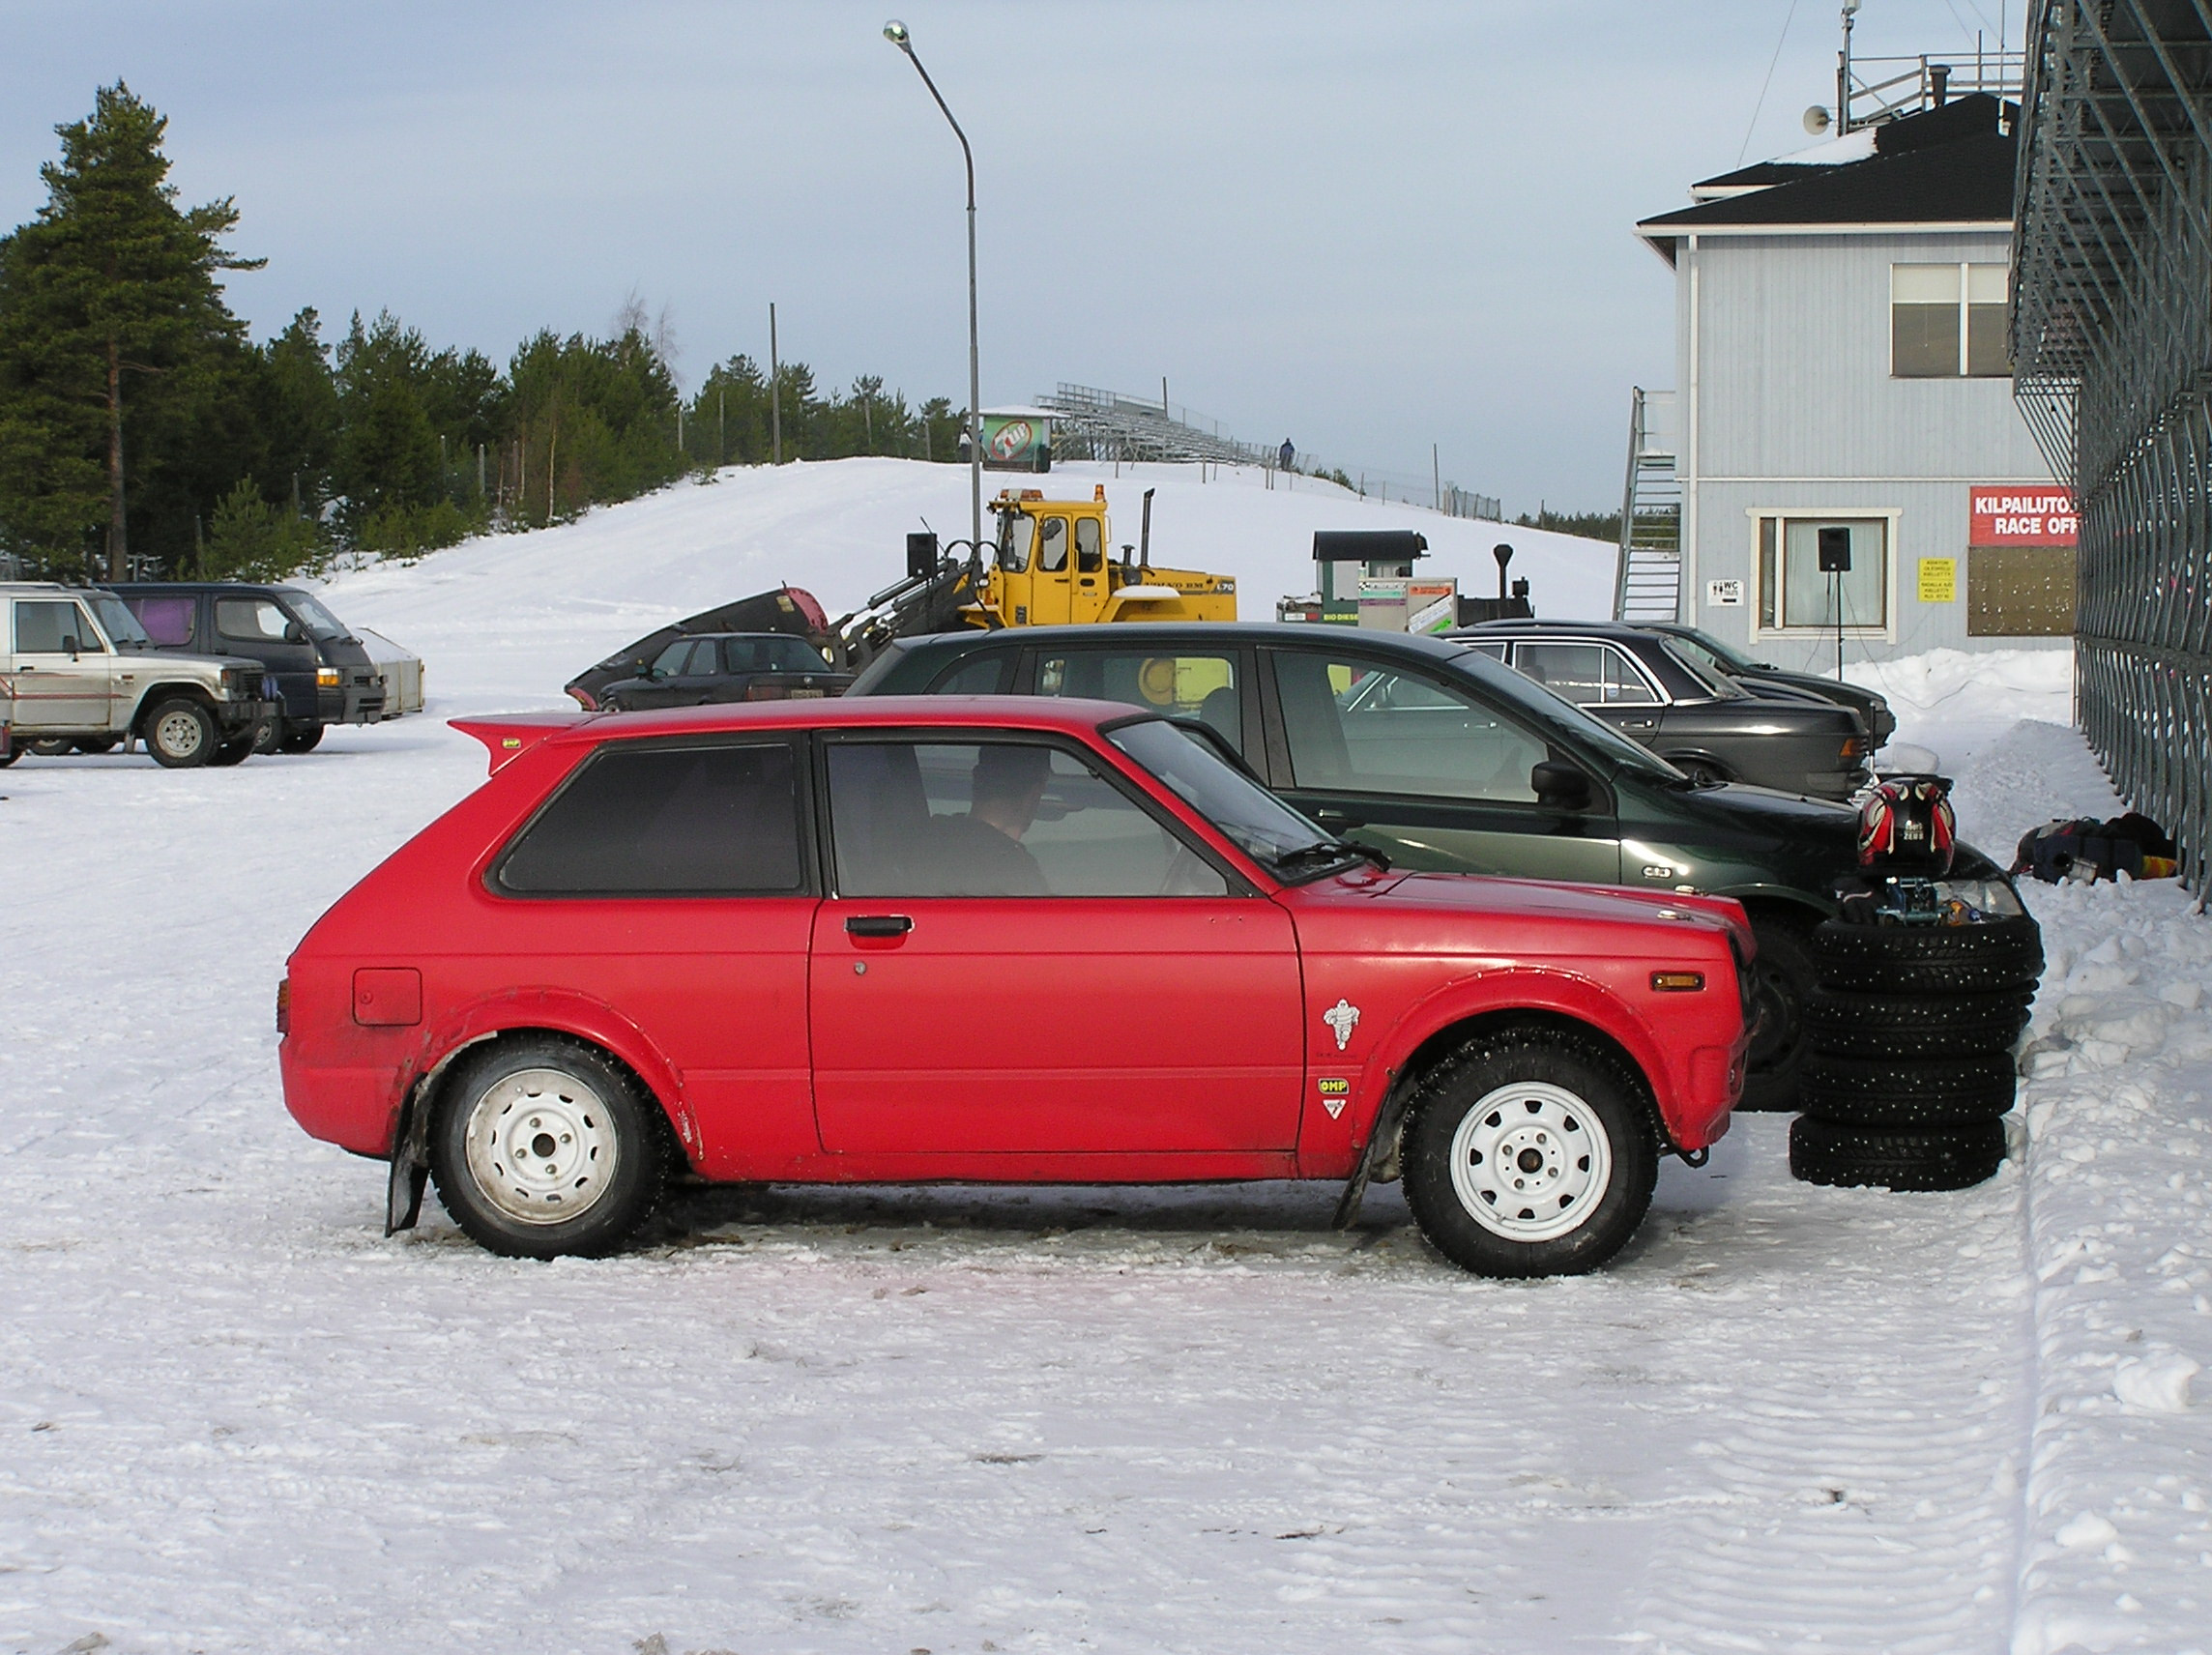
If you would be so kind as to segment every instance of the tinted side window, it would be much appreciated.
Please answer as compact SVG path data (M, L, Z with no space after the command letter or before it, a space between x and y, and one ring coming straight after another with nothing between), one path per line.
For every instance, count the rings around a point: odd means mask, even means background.
M1515 646L1514 666L1562 698L1580 706L1649 704L1656 699L1638 674L1612 646L1590 643L1522 641Z
M687 664L698 646L692 639L683 639L667 647L652 664L650 671L652 675L661 677L683 676L689 670Z
M830 747L830 813L839 895L846 897L1034 897L1226 895L1226 879L1091 767L1065 751L1023 742L849 741Z
M1277 652L1274 669L1296 788L1532 802L1531 769L1550 755L1548 743L1448 683L1356 658L1332 660L1323 653Z
M129 599L128 603L156 644L165 646L188 646L192 643L197 600L190 596L147 596Z
M802 884L794 750L783 744L646 747L611 742L599 749L521 833L496 868L495 883L511 893L535 895L725 895L797 892Z
M1058 572L1066 569L1068 550L1068 519L1055 516L1041 519L1039 531L1038 569L1048 572Z
M1237 658L1229 653L1159 654L1140 651L1101 649L1044 655L1038 660L1036 689L1041 694L1119 701L1172 717L1200 720L1211 726L1238 749L1242 748L1240 687Z
M18 600L15 606L15 649L25 653L63 653L66 649L66 639L76 638L80 650L98 653L102 647L81 620L75 603L65 600Z
M270 599L224 597L216 600L216 622L218 629L226 639L261 643L284 641L288 621L280 607Z
M1010 652L998 652L961 662L943 675L931 686L931 693L958 695L1005 693L1014 657Z

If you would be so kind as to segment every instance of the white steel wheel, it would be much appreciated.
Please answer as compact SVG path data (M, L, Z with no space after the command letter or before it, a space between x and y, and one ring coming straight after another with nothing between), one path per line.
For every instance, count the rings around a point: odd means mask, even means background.
M1584 1099L1560 1086L1530 1080L1500 1087L1478 1099L1460 1120L1449 1145L1451 1186L1469 1214L1487 1231L1512 1241L1542 1242L1572 1233L1584 1223L1610 1186L1613 1159L1612 1144L1602 1120Z
M477 1098L464 1126L466 1162L470 1177L485 1201L509 1220L530 1225L552 1225L576 1221L607 1195L620 1169L620 1141L611 1109L596 1090L574 1075L548 1068L529 1068L501 1077Z
M1576 1273L1596 1267L1617 1253L1642 1223L1654 1186L1660 1140L1641 1079L1618 1056L1570 1029L1534 1024L1495 1030L1475 1038L1424 1075L1411 1102L1401 1146L1406 1200L1425 1237L1448 1260L1481 1275L1523 1277Z

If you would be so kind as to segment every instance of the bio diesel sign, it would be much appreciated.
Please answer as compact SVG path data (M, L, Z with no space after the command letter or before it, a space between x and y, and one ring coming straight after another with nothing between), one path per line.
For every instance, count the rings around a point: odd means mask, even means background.
M2075 546L2079 521L2070 490L2044 484L1994 484L1971 486L1969 508L1972 525L1968 544L1976 548L2020 546L2069 547Z

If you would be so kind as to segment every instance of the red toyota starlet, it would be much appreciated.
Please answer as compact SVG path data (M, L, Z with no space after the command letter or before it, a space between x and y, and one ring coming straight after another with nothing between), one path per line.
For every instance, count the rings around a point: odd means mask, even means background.
M709 1179L786 1182L1344 1180L1344 1220L1369 1181L1403 1176L1410 1207L1436 1249L1467 1269L1508 1276L1585 1271L1613 1256L1643 1221L1664 1152L1701 1161L1738 1094L1747 1034L1739 973L1756 944L1735 902L1391 869L1289 810L1197 730L1115 704L1015 698L888 698L592 716L542 714L456 721L491 750L492 777L411 840L329 910L292 953L278 1002L285 1100L308 1133L392 1164L387 1225L412 1225L428 1176L459 1227L489 1250L529 1257L607 1253L639 1230L679 1164Z

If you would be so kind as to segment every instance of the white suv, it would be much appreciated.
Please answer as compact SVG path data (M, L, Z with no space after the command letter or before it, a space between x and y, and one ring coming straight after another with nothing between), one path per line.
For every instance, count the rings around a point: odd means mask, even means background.
M0 700L12 705L13 733L0 747L0 766L26 752L105 751L131 740L142 740L157 762L167 768L237 764L251 752L257 731L278 711L267 695L260 662L156 653L137 620L118 598L102 591L39 582L0 582Z

